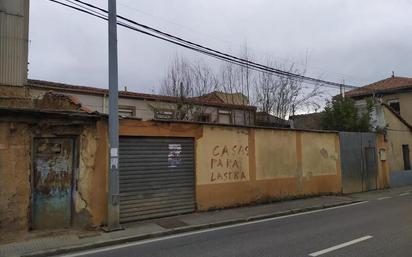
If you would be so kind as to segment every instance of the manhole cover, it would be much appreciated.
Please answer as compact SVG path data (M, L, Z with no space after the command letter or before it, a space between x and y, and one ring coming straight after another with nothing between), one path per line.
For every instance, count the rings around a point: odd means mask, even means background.
M155 223L157 224L164 228L169 229L181 227L187 226L189 225L180 220L176 219L163 219L165 220L160 220Z

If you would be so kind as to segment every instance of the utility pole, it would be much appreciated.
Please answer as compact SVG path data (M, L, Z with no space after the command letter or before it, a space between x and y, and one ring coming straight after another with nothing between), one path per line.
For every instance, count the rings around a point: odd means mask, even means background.
M118 130L119 130L118 107L118 74L117 39L117 21L116 0L108 0L108 7L109 17L108 21L109 47L109 153L108 200L108 222L106 230L111 231L122 229L119 223L119 204L120 200L119 191L119 178L118 157L119 135Z

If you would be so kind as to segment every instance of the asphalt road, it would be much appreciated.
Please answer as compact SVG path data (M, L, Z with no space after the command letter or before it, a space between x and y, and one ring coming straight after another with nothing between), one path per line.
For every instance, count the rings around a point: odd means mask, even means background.
M215 229L200 231L158 239L149 240L73 254L66 256L97 257L163 257L167 256L186 257L215 257L219 256L254 257L274 256L285 257L303 256L342 257L380 257L384 256L397 257L407 257L412 256L412 195L398 195L388 198L373 199L365 203L337 208L301 214Z

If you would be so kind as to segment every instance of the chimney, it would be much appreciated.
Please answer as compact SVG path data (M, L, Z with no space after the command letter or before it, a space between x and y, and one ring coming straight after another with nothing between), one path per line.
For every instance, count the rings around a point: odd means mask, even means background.
M27 83L28 61L28 40L29 18L29 0L0 0L0 46L0 56L3 58L0 58L0 84L15 86L22 86Z

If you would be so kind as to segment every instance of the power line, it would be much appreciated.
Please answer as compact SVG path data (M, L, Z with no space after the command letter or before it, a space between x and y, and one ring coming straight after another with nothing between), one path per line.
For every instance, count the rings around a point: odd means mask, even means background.
M290 72L286 72L282 70L276 69L247 60L215 50L183 39L179 37L170 34L137 22L128 18L118 15L119 18L133 24L160 34L167 37L172 38L179 41L210 51L220 55L223 55L229 58L233 58L237 60L248 64L252 64L273 71L275 74L280 75L295 77L295 78L313 82L318 83L326 84L337 87L356 88L356 87L328 81L313 78L304 76L299 74L295 74ZM83 1L79 0L73 0L83 4L87 6L98 10L102 12L107 13L108 12L104 9Z
M286 77L301 81L304 81L311 84L335 88L339 88L343 87L348 88L356 88L356 87L309 77L277 69L254 62L231 55L181 38L137 22L128 18L118 15L118 18L134 25L134 26L118 21L118 25L152 37L157 38L176 45L216 58L220 60L239 65L252 70L273 74L279 76ZM68 2L77 5L75 6L69 5L56 0L48 0L62 5L76 10L96 17L102 19L107 20L107 10L104 9L80 0L65 0ZM73 1L80 3L80 4L73 3ZM91 10L90 8L97 10L98 11ZM135 26L142 28L143 29L136 28ZM79 4L85 5L83 7Z
M203 53L221 60L229 62L249 68L253 70L268 72L280 76L285 76L287 77L305 81L308 83L314 83L317 85L326 86L334 88L343 86L353 88L353 86L350 86L322 80L312 78L276 69L256 63L223 53L182 39L177 37L142 24L136 22L127 18L118 15L118 17L131 23L139 26L153 31L178 41L179 42L172 41L165 38L160 37L133 27L118 21L119 25L153 37L158 38L177 45L188 48L195 51ZM83 10L80 8L74 7L66 4L62 4L65 6L70 7L79 11L84 12L103 19L107 20L106 18L100 17L104 14L95 15L95 11L93 15L88 11ZM77 0L73 0L103 12L106 13L107 11L103 9L85 2ZM61 2L54 0L49 0L61 4ZM206 53L204 50L211 51ZM188 44L192 46L185 45L183 44ZM211 52L216 54L209 53Z

